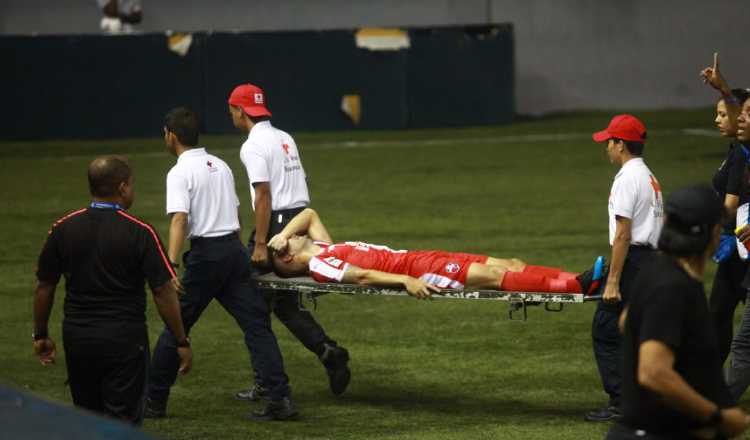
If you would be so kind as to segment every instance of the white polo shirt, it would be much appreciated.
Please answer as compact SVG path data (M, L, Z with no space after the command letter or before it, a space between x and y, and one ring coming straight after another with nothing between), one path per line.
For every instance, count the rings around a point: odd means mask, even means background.
M663 222L663 198L659 184L657 180L646 165L642 158L633 158L625 163L616 175L610 192L608 209L609 215L609 243L613 244L616 228L616 216L632 219L631 232L631 245L646 245L656 249Z
M189 238L223 236L239 230L238 208L239 204L232 171L224 161L206 152L205 148L193 148L182 153L167 175L167 186L166 209L167 214L180 212L188 214Z
M255 194L253 183L264 182L269 182L272 201L272 210L281 210L307 206L310 201L306 180L306 176L296 144L289 134L272 126L270 121L263 121L254 125L240 151L240 157L247 171L254 208Z

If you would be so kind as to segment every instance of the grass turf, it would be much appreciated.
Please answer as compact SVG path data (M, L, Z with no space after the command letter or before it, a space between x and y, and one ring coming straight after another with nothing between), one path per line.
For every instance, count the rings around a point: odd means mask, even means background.
M329 394L324 368L278 322L274 322L302 419L293 423L256 424L243 419L257 405L234 401L233 392L250 384L248 359L239 328L219 306L213 303L192 331L195 360L194 370L174 387L167 420L147 421L144 430L167 439L244 439L251 435L269 439L320 438L432 439L481 438L602 438L608 425L584 423L581 415L605 402L591 352L590 325L594 304L567 307L563 313L546 313L540 308L531 309L528 323L508 322L506 305L473 301L418 302L407 298L323 297L315 315L331 336L350 350L353 379L347 392L337 399ZM400 248L438 248L521 258L530 262L581 270L589 266L595 255L608 254L606 202L615 168L608 164L604 148L590 141L590 133L607 125L609 114L591 113L549 117L500 127L374 132L297 134L315 206L335 238L368 241ZM69 403L62 355L58 366L43 368L33 358L29 341L34 264L50 223L88 201L84 169L95 155L110 153L128 154L135 168L137 199L131 212L154 224L166 240L167 222L164 212L164 178L173 161L157 136L153 139L23 142L0 142L0 198L3 202L0 237L7 249L0 257L0 381ZM711 110L639 113L650 128L646 159L666 193L684 184L708 180L722 159L727 143L711 133ZM247 224L251 218L246 176L238 157L242 136L205 136L200 144L224 158L234 170ZM63 290L61 285L49 330L59 344ZM161 326L152 304L148 312L151 341L155 341Z

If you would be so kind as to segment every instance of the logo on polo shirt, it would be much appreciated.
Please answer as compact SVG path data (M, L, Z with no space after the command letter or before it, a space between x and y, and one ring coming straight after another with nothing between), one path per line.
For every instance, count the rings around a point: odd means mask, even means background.
M263 94L261 93L256 93L255 92L254 97L255 104L263 104Z
M289 152L289 145L285 143L281 145L286 155L287 154L288 156Z
M460 265L456 263L450 263L445 266L445 272L450 274L457 273L460 269Z
M211 173L217 172L219 171L217 168L213 167L213 165L211 161L207 161L206 164L208 168Z

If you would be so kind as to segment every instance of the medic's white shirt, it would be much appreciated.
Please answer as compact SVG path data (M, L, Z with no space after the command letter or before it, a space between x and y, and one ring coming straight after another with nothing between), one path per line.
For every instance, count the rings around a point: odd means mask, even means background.
M646 165L642 158L633 158L625 163L615 177L610 194L608 210L609 214L609 243L613 244L616 228L616 216L632 219L631 232L631 245L646 245L656 248L663 221L663 198L660 186L657 180Z
M239 230L238 208L239 200L236 194L232 171L224 161L215 156L208 154L204 148L193 148L182 153L167 175L167 185L166 210L167 214L182 212L188 214L189 237L214 237L226 235Z
M272 211L295 208L307 206L310 202L305 173L296 144L289 134L272 126L270 121L264 121L254 125L240 151L240 157L246 168L250 185L250 189L254 208L255 198L253 183L269 181L272 201Z

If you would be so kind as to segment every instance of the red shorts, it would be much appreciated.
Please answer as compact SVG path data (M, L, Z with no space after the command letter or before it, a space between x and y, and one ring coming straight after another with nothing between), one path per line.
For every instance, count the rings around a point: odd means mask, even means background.
M403 258L403 273L422 280L441 288L448 288L461 289L465 286L469 268L472 263L486 263L488 257L474 254L445 252L441 251L408 251Z

